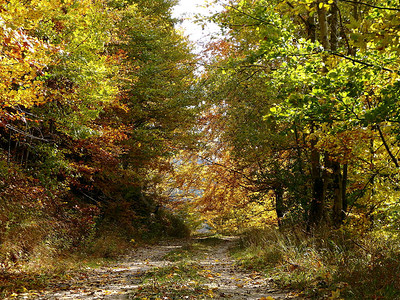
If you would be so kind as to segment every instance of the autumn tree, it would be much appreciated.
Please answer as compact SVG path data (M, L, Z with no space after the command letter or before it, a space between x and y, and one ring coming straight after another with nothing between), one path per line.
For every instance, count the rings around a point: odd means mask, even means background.
M211 50L219 54L207 70L207 100L221 110L220 116L226 125L221 138L233 151L231 158L237 167L252 165L256 186L264 181L259 178L266 175L265 193L272 191L276 194L277 215L281 216L281 198L279 191L283 192L284 214L288 217L295 211L300 212L310 228L327 222L339 225L348 214L356 211L370 217L386 204L394 202L381 199L374 184L385 182L389 186L396 186L397 168L396 113L397 77L397 20L398 10L391 2L368 3L353 1L229 1L222 13L215 15L212 19L220 24L227 37L209 46ZM396 197L393 191L391 199Z
M193 79L193 56L186 40L174 30L175 21L170 14L175 1L76 1L40 0L23 3L19 1L8 1L0 3L1 103L0 111L1 183L1 222L13 225L17 230L22 230L24 218L33 220L32 224L45 223L49 225L39 240L57 239L56 247L79 247L103 224L126 237L155 229L162 233L169 223L170 228L180 223L157 207L158 192L156 188L161 173L169 169L167 158L180 148L193 142L191 129L197 100L191 87ZM19 205L24 205L31 199L32 211L14 219L8 217L20 214ZM5 186L11 183L5 174L14 174L13 192ZM11 232L1 232L0 240L8 240ZM156 209L160 212L154 220L149 217ZM22 197L24 188L28 193Z

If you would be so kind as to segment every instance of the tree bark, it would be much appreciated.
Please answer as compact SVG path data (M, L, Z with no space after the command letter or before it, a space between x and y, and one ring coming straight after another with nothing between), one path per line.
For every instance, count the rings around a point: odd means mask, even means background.
M331 6L330 13L331 11L330 18L330 43L331 51L336 52L338 47L338 40L339 32L338 34L339 24L339 14L337 0L334 0Z
M330 50L329 33L329 28L328 24L327 13L326 2L323 0L318 0L317 3L318 22L319 24L319 39L321 43L325 50Z
M392 152L387 142L379 125L376 125L376 127L379 133L379 135L384 146L386 150L392 161L396 167L397 168L399 168L399 164L397 159L393 153Z
M275 207L278 221L278 226L281 226L281 222L284 214L283 193L284 191L281 185L280 185L276 187L274 191L275 195L276 205Z
M347 187L348 173L348 165L347 163L343 165L342 184L342 219L343 221L346 217L346 213L348 208L347 195L346 191Z
M326 188L323 180L320 161L321 157L320 150L316 149L316 145L317 141L315 139L311 141L311 175L313 184L312 185L312 198L310 208L308 223L308 229L318 226L321 222L323 218L324 213L325 191Z
M314 138L311 142L311 166L312 188L312 198L310 208L308 223L308 230L312 227L317 227L322 222L324 214L325 198L327 184L326 177L326 169L323 177L320 159L321 161L321 153L316 147L317 142ZM328 20L327 17L327 11L324 0L316 0L317 9L319 30L319 38L320 42L324 48L326 50L330 49ZM315 130L312 127L312 132Z
M333 196L333 215L332 217L334 225L338 226L343 223L344 217L344 204L346 195L345 185L346 187L347 173L346 178L342 175L340 163L336 161L332 161L331 164L332 168ZM336 52L338 48L338 40L339 16L338 5L337 0L334 0L331 5L330 16L330 43L331 51Z
M334 225L338 226L342 223L343 219L342 217L343 207L343 177L341 173L340 163L336 162L332 162L332 166L333 186L333 215L332 217Z

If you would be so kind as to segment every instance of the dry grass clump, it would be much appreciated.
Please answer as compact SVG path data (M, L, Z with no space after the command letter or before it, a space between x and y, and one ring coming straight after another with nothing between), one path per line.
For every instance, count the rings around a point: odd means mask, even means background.
M234 255L242 266L266 271L273 277L279 286L301 291L306 295L317 299L327 297L334 299L400 299L400 279L398 275L400 271L400 249L398 241L394 242L386 237L369 234L358 235L354 232L344 228L336 230L321 230L312 234L308 233L301 228L253 230L246 232L241 241L240 247L236 249Z

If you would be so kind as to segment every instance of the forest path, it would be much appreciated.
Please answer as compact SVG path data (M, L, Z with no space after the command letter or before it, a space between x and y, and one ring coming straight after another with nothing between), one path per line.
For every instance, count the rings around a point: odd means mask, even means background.
M69 282L55 283L46 290L36 294L20 295L19 299L163 299L264 299L301 299L293 295L274 289L271 280L259 273L245 270L235 265L229 254L229 249L237 244L237 238L233 237L214 238L210 237L182 240L163 241L156 245L141 247L136 249L113 265L85 271L75 275Z

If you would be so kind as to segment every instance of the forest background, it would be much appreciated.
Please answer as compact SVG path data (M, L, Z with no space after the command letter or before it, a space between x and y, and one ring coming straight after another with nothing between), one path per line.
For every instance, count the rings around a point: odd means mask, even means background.
M306 290L308 294L361 299L371 297L393 299L400 291L398 254L399 194L399 62L400 12L398 1L308 0L279 1L249 0L225 2L223 11L199 22L216 22L223 33L211 41L201 58L192 54L190 44L175 29L171 11L175 1L163 0L141 1L10 0L0 2L0 58L0 259L3 276L17 268L39 265L70 253L108 257L118 255L136 241L154 239L164 236L187 236L190 229L205 222L218 232L247 232L237 255L243 266L273 270L282 285Z

